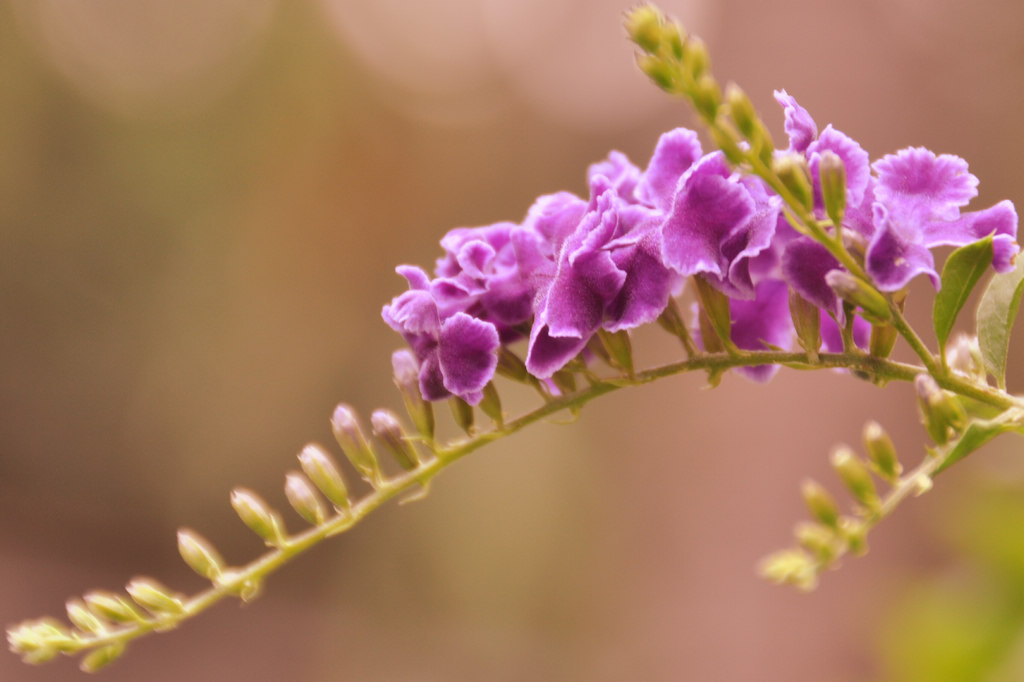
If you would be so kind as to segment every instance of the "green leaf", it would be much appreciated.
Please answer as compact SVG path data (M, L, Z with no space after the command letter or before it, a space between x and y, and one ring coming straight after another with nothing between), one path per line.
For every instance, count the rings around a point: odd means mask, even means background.
M957 317L982 275L988 270L993 258L993 240L991 235L984 239L966 245L955 250L945 262L941 276L941 288L935 297L933 311L934 327L940 351L944 357L947 340Z
M998 386L1005 391L1005 376L1010 334L1024 291L1024 257L1018 257L1014 271L994 276L980 301L977 313L977 333L983 360L986 368L996 379Z
M935 472L936 475L973 452L998 435L1005 432L1015 430L1015 424L1004 419L997 418L990 420L972 420L946 456L945 460Z

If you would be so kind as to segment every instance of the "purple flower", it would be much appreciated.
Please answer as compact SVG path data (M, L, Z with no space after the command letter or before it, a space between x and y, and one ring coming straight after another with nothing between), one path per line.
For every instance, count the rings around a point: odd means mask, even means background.
M965 213L959 212L977 193L978 178L968 172L966 161L953 155L937 155L925 148L908 148L882 158L872 165L878 176L873 213L874 232L866 256L866 268L881 290L897 291L919 274L927 274L938 289L939 278L930 249L937 246L962 246L993 234L993 267L1000 272L1008 271L1019 248L1016 242L1017 215L1011 202L1003 201L985 210Z
M760 181L750 178L739 179L732 172L720 151L705 156L687 170L680 181L671 208L661 228L661 252L664 263L684 277L702 273L728 296L740 298L753 298L755 285L750 270L750 261L770 247L778 220L780 200L765 191Z
M473 405L483 398L482 390L492 378L497 364L496 352L500 345L498 332L494 325L460 311L443 311L431 292L431 283L425 272L415 266L400 266L396 271L407 279L410 290L398 296L382 309L382 317L394 329L402 334L420 362L419 384L422 395L426 400L439 400L455 394Z
M665 309L672 284L672 273L661 264L655 231L662 219L662 212L640 204L627 202L620 194L620 187L603 175L591 178L593 196L585 213L573 231L562 243L555 262L537 272L551 276L539 292L526 362L529 372L540 378L550 377L580 352L600 327L613 331L632 328L654 320Z

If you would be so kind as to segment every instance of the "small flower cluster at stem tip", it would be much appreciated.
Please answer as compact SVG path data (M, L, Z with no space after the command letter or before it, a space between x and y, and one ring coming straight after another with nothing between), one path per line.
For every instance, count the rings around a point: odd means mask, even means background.
M338 463L317 444L304 447L283 486L289 505L308 526L293 534L281 514L250 489L235 488L230 501L240 520L269 547L266 553L243 566L230 566L213 545L189 528L178 532L178 550L184 562L210 585L189 597L148 578L134 578L122 594L94 590L65 604L70 626L49 617L25 622L8 629L9 647L31 664L83 653L82 669L95 671L121 656L128 642L147 633L170 629L226 598L255 599L267 575L321 541L347 530L392 498L416 499L449 464L495 440L618 389L689 371L707 371L712 385L731 368L758 382L770 379L779 367L848 369L865 378L914 382L924 426L934 445L921 463L906 474L890 439L874 421L864 429L864 459L846 445L834 450L831 464L856 504L848 514L818 482L806 481L802 493L813 520L796 526L797 547L768 556L761 569L766 578L808 589L845 554L865 552L867 532L907 497L928 490L934 476L1002 432L1024 432L1024 400L1004 391L1010 328L1024 292L1024 269L1017 263L1017 214L1009 200L981 210L966 211L978 184L961 158L910 147L871 162L859 143L830 125L820 130L811 115L784 90L776 91L788 144L777 150L767 127L739 87L719 88L704 44L650 5L627 13L626 31L639 48L638 65L660 88L690 101L717 148L706 151L695 131L679 128L661 135L644 169L617 151L587 169L587 198L563 191L539 197L521 221L455 229L444 235L433 275L414 265L397 268L410 287L383 307L382 317L410 346L392 354L393 377L414 430L409 431L391 410L374 410L367 431L351 406L338 404L330 420L333 437L369 492L352 491ZM681 341L686 359L652 368L635 368L629 330L655 322ZM938 352L933 354L903 316L909 283L924 274L937 289L933 310ZM542 405L507 420L494 381L496 373L538 390ZM959 335L946 346L957 316L981 276L990 269L1006 274L992 279L979 304L977 336ZM447 442L437 436L433 403L447 398L461 435ZM900 337L921 362L918 366L887 359ZM956 247L939 272L932 250L944 246ZM692 288L692 306L682 312L676 302L686 287ZM474 423L477 409L492 420L486 427Z
M687 279L694 279L703 314L684 320L690 334L706 349L791 349L798 338L806 351L868 349L874 326L876 355L887 355L894 339L890 301L902 302L909 281L923 274L940 288L932 249L992 239L992 266L998 273L1010 270L1017 251L1017 214L1009 200L979 211L962 210L976 194L978 181L962 158L911 147L873 161L855 140L830 125L820 130L809 113L785 90L774 93L784 116L788 147L778 150L744 94L731 86L723 103L702 44L662 21L655 11L638 10L630 16L630 34L647 52L639 63L665 89L692 95L699 112L710 121L720 150L704 151L695 131L679 128L663 134L643 170L618 151L587 169L588 197L560 192L537 198L522 221L451 230L440 242L444 251L431 276L416 265L398 267L410 288L383 308L383 319L404 337L419 361L419 388L429 401L453 396L477 405L511 343L526 339L524 366L531 377L545 383L569 364L592 357L595 335L623 332L660 319ZM755 380L768 380L776 367L764 366L741 370Z

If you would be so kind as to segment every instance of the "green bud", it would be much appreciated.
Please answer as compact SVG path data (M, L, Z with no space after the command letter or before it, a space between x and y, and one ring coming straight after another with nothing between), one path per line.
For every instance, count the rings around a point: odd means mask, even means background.
M417 431L429 441L434 439L435 422L432 404L423 398L419 386L419 367L417 361L409 350L399 350L392 354L392 364L394 381L400 392L407 411Z
M624 371L632 377L634 371L634 367L631 343L628 331L609 332L601 328L598 332L599 343L606 351L614 366Z
M812 516L826 526L835 528L839 518L838 506L832 496L818 483L811 479L807 479L802 483L801 490L802 496L806 505Z
M341 473L332 457L320 447L314 444L309 444L298 455L300 466L309 479L337 509L346 510L351 509L351 504L346 486Z
M31 664L40 664L51 660L62 652L74 652L80 649L79 639L66 626L51 618L25 622L8 630L8 642L10 650L22 657L23 662Z
M503 345L498 352L498 361L496 372L501 375L520 383L531 383L532 378L527 369L524 361Z
M856 556L861 556L867 553L867 527L864 522L854 518L848 517L844 517L840 525L840 531L846 542L847 548L850 552Z
M884 358L888 357L891 353L898 338L898 332L892 324L886 323L872 325L869 347L870 354L875 357Z
M870 510L876 510L880 503L874 483L867 467L849 447L841 446L832 451L831 464L847 488L855 499Z
M711 327L714 333L710 335L705 334L702 326L702 338L706 351L715 352L712 347L716 338L720 343L719 349L734 349L730 336L731 332L730 301L726 295L714 287L700 274L693 277L700 303L701 310Z
M873 323L888 322L891 318L891 311L888 303L884 296L874 288L850 273L843 270L833 270L825 275L826 282L837 294L843 300L862 309L864 318Z
M812 591L817 585L818 565L814 558L805 551L796 549L777 552L765 558L760 565L759 572L764 578L777 584L790 584L803 591Z
M118 623L142 622L146 618L129 602L119 595L99 590L84 594L83 600L93 612L106 619Z
M729 131L724 126L718 125L713 125L708 128L714 143L717 148L721 150L729 162L736 166L740 165L746 162L747 158L746 154L739 146L736 140L731 136Z
M693 345L691 336L674 299L670 298L666 307L657 319L657 323L668 332L679 338L688 353L692 351Z
M374 435L381 441L402 468L407 471L415 469L419 464L419 456L407 438L402 426L394 413L385 409L378 409L371 414L371 424Z
M804 522L797 525L794 531L795 536L799 545L811 553L821 563L827 565L835 559L837 551L836 545L837 537L835 528L814 522Z
M651 5L643 5L626 12L625 28L630 39L646 52L653 54L659 51L663 36L664 18L658 9Z
M710 70L710 56L706 45L699 37L691 36L682 44L682 66L684 71L695 81Z
M814 364L818 359L818 351L821 345L820 326L820 309L805 299L791 288L789 292L789 308L796 333L800 344L808 354L809 360Z
M915 378L915 386L923 422L929 434L936 443L940 445L944 444L963 429L966 424L967 417L963 407L957 398L952 394L942 390L930 375L922 373Z
M66 604L66 611L69 619L77 628L83 632L91 634L99 634L105 632L107 628L106 624L86 607L85 603L78 599L71 599Z
M338 443L345 455L353 466L365 480L375 487L379 487L382 483L382 479L379 464L375 455L363 434L354 410L346 404L339 404L334 411L331 421L332 430Z
M222 572L225 564L224 560L210 543L193 531L186 529L180 529L177 536L179 552L186 564L201 576L213 580Z
M894 444L891 439L878 422L870 420L865 426L863 432L863 439L868 458L877 473L888 482L895 484L902 472L902 466L898 460Z
M454 396L449 399L449 404L455 424L468 435L472 433L474 426L474 416L473 407L461 398Z
M237 488L232 491L230 500L233 507L240 518L250 529L264 540L268 545L281 547L286 541L286 536L280 516L275 512L257 495L252 491L242 488Z
M754 141L762 128L759 124L760 122L752 103L744 91L736 83L731 82L726 85L725 97L732 118L740 132L749 140Z
M102 668L118 659L125 651L125 645L121 642L117 642L94 650L85 656L80 664L80 668L83 672L90 673L96 672Z
M663 90L670 93L675 92L675 69L661 58L650 55L642 54L637 56L637 65L655 84Z
M488 382L483 389L483 397L479 404L481 411L495 422L499 427L503 425L504 419L500 397L493 382Z
M713 121L717 116L722 100L722 95L719 84L710 74L702 74L695 82L692 94L693 103L698 112L708 120Z
M846 175L845 166L841 158L834 152L829 149L821 153L819 164L819 175L823 200L827 214L837 229L841 229L842 221L844 216L846 199Z
M808 211L812 210L814 205L814 194L806 159L802 154L786 153L773 159L772 167L774 172L785 187L791 193L798 204Z
M285 485L285 494L294 510L305 520L312 525L319 525L324 522L327 514L325 507L312 485L303 475L297 472L290 472L286 474Z
M135 602L142 606L155 615L171 614L178 615L184 612L184 596L170 590L152 578L135 578L126 585L126 590Z
M554 373L551 380L563 395L574 393L577 388L576 378L572 371L565 368Z

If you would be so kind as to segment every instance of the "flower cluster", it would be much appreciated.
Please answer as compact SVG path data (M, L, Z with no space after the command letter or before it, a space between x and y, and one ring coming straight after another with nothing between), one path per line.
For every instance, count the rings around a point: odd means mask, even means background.
M415 265L398 267L410 288L383 308L383 319L404 337L420 362L419 389L428 401L455 395L475 405L495 373L500 347L528 338L525 365L531 376L547 380L582 353L598 331L619 332L657 320L689 277L696 277L729 300L728 341L741 350L790 349L795 335L789 302L791 290L820 311L825 350L841 349L840 325L847 324L839 262L822 241L791 225L782 200L761 178L735 171L722 151L704 152L695 132L678 128L661 137L644 171L617 152L588 169L589 198L562 192L538 198L522 222L452 230L441 241L445 254L438 261L433 278ZM784 113L789 150L774 152L775 159L798 160L808 187L807 206L832 239L840 239L862 264L875 292L899 292L917 275L927 275L938 288L939 279L931 249L938 246L960 246L993 235L994 269L1008 271L1016 252L1017 213L1008 200L974 213L960 210L976 195L977 181L961 158L911 147L871 163L862 146L830 125L819 133L811 115L783 90L775 95ZM825 165L838 169L839 189L822 186ZM745 369L753 379L770 378L772 366ZM857 317L853 338L862 337L868 324Z

